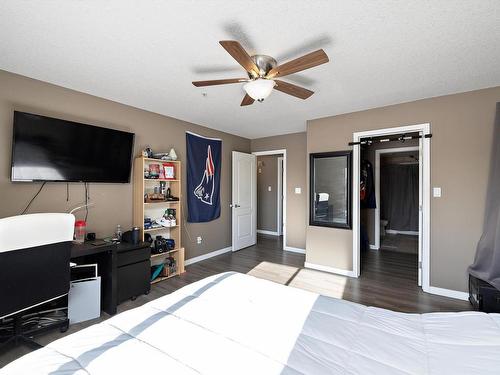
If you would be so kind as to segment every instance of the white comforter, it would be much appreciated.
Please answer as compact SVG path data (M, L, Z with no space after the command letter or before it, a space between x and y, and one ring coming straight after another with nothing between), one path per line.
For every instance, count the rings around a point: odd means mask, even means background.
M500 315L471 312L457 313L404 314L330 298L237 273L225 273L199 281L138 308L120 314L108 320L56 341L11 363L3 369L2 374L136 374L146 375L167 374L447 374L500 374Z

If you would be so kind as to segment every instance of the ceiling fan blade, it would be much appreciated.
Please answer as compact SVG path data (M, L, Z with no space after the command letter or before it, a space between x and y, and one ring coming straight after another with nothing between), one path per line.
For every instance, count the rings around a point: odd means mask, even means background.
M216 85L228 84L246 82L250 79L246 78L238 78L236 79L223 79L217 80L197 81L193 81L192 84L197 87L209 86Z
M296 97L302 99L306 99L310 97L314 92L296 85L286 82L278 80L275 80L276 84L273 88L282 92Z
M253 104L255 100L252 98L247 94L246 94L241 103L240 106L245 106Z
M323 64L329 61L329 59L325 52L321 49L303 56L278 66L270 70L266 77L266 78L281 77L301 71L307 69Z
M259 76L259 69L245 50L238 41L221 41L219 42L222 46L248 73L252 74L252 76L257 77Z

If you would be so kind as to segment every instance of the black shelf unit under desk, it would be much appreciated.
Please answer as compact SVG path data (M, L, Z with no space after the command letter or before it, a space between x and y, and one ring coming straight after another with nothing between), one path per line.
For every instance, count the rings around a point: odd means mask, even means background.
M141 294L148 294L150 290L150 243L142 242L136 245L125 243L106 243L97 245L93 245L93 241L80 244L73 244L71 252L71 260L78 264L89 264L96 263L98 266L98 274L101 278L101 310L111 315L116 314L118 304L130 298L134 298Z

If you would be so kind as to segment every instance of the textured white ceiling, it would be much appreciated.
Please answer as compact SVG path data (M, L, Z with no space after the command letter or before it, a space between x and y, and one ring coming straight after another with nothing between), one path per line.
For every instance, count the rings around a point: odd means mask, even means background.
M36 1L2 0L0 4L0 69L6 70L112 100L250 138L304 131L306 120L434 96L500 85L500 0L330 1L235 1L192 1L56 0ZM322 47L330 57L330 63L287 77L291 81L317 92L305 101L275 91L265 102L242 108L239 104L244 94L240 84L201 88L192 87L191 81L196 80L244 77L245 73L217 42L224 39L238 39L250 53L270 54L282 62Z

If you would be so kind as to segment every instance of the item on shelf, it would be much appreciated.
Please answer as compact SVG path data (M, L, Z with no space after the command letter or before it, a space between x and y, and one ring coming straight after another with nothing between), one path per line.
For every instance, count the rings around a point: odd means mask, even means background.
M177 223L176 222L176 209L170 208L166 210L165 213L169 220L170 220L172 228L173 227L175 227Z
M175 197L171 195L171 191L170 188L167 188L165 199L167 201L179 201L179 198L177 197Z
M86 241L95 241L96 239L96 233L92 232L88 232L90 233L87 233L85 237Z
M153 243L153 239L151 235L152 234L146 233L144 235L144 242L147 242L151 244Z
M162 152L160 153L155 153L153 156L153 158L160 160L171 160L169 154L170 153Z
M166 243L167 251L170 251L175 249L175 240L173 239L166 239L165 241Z
M153 227L153 220L151 218L145 217L144 220L144 228L145 230L150 229Z
M150 175L149 172L149 168L145 168L144 171L144 178L148 179Z
M160 175L160 165L158 164L149 164L149 177L146 178L153 179L158 179Z
M164 195L165 195L166 191L166 182L164 181L160 181L160 193Z
M171 239L167 239L163 237L159 234L152 245L151 250L152 254L160 254L165 252L170 251L175 249L175 240Z
M174 257L168 257L166 260L165 265L163 271L163 275L165 276L169 276L177 273L177 263Z
M163 166L163 171L164 179L175 179L175 167L173 163L163 163L162 168Z
M166 197L164 194L158 193L146 193L145 196L144 202L146 203L160 201L166 201Z
M155 222L161 226L166 227L175 227L176 225L175 209L166 209L164 215L160 218L155 220Z
M170 152L169 153L170 160L175 161L177 160L177 155L174 149L175 148L171 148Z
M162 264L155 266L151 267L151 281L155 280L160 274L163 270L165 266L164 264Z
M153 152L151 148L149 147L147 147L143 149L142 154L143 157L152 158L153 156Z
M84 243L86 230L86 222L83 220L77 220L76 222L75 220L74 231L74 241L77 243Z
M122 238L123 241L129 243L136 245L139 244L140 240L140 228L138 227L133 227L132 229L123 233Z

